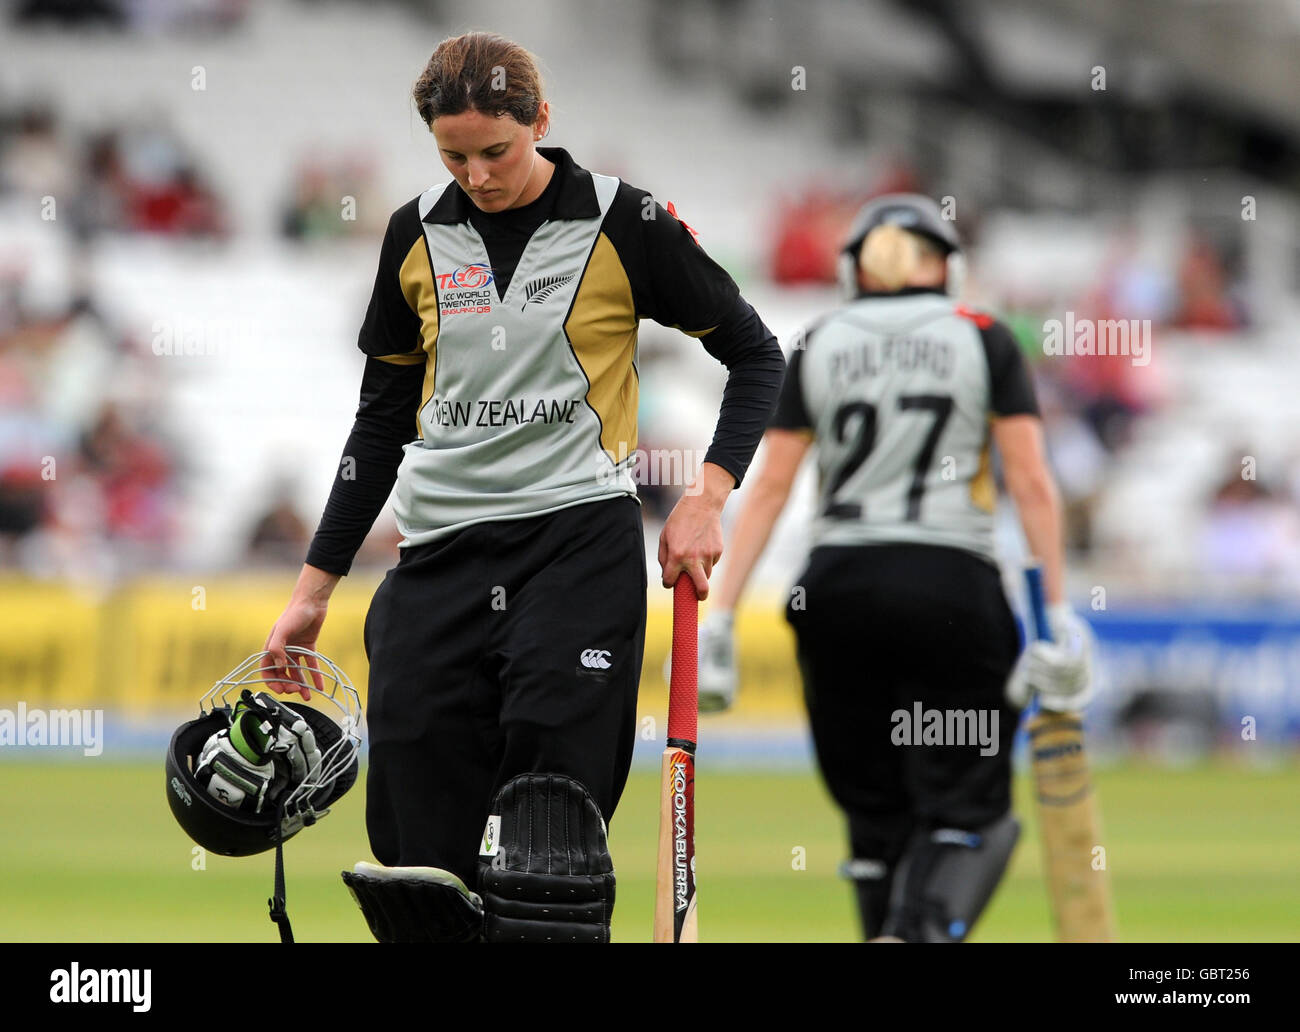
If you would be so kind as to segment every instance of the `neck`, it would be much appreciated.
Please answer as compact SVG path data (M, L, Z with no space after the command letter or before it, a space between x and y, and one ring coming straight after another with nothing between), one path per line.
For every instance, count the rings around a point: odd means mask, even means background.
M549 183L555 167L551 161L534 151L534 159L527 184L511 208L519 208L531 203L541 196Z

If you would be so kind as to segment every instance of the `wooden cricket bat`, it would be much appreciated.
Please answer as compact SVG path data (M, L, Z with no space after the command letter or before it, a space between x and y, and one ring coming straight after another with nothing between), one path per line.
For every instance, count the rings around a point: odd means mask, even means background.
M1077 713L1045 711L1034 707L1027 725L1049 897L1059 942L1115 942L1114 918L1105 851L1101 841L1098 806L1090 775L1081 717ZM1041 569L1032 565L1025 574L1035 633L1039 639L1050 640Z
M666 747L663 754L660 796L660 820L654 931L654 942L698 942L695 869L695 760L698 718L698 601L692 579L683 573L675 583L669 706Z

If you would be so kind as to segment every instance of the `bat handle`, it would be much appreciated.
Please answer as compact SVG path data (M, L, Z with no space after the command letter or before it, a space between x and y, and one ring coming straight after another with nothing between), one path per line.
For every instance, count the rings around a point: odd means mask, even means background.
M1024 573L1031 613L1036 637L1040 640L1052 641L1051 629L1047 617L1045 592L1041 565L1036 563L1026 567Z
M693 750L697 739L698 717L698 599L692 579L687 573L681 573L675 583L672 634L672 655L667 736L670 742L688 743Z

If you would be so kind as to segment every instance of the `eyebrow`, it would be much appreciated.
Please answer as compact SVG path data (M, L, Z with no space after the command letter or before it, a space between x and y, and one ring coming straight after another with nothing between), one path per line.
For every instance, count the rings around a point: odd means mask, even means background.
M494 148L506 146L512 141L509 140L505 140L490 144L480 150L485 151L490 150ZM449 148L442 148L444 153L458 155L462 153L462 152Z

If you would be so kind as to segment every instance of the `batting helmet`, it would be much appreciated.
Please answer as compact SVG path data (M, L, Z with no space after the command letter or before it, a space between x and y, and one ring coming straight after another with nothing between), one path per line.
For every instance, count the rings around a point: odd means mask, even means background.
M840 264L840 281L849 296L855 293L859 251L867 235L878 226L892 224L931 240L949 256L949 293L955 293L955 272L959 271L962 244L952 220L945 218L939 206L930 198L921 194L896 193L879 196L863 206L855 217L841 249Z
M303 719L314 738L320 758L301 779L280 779L277 795L258 811L237 807L209 793L208 786L196 778L200 755L209 740L232 727L237 700L246 688L265 687L272 671L267 652L253 653L202 696L199 717L180 726L171 737L165 761L168 806L182 829L200 846L219 855L237 857L253 855L273 849L277 850L277 885L271 913L290 942L284 903L281 844L329 812L329 807L355 784L358 772L362 708L359 696L346 674L325 655L291 645L286 650L294 663L300 657L313 659L324 688L316 686L309 670L302 671L315 699L327 708L320 709L302 703L281 701L277 704Z

